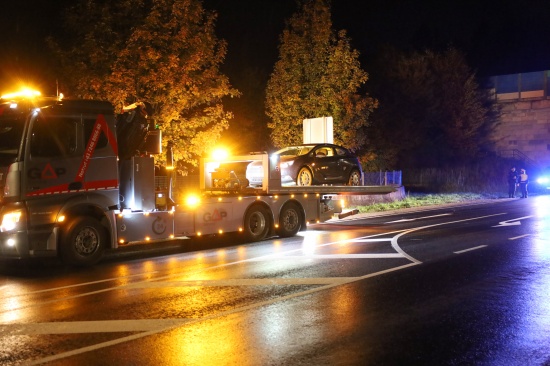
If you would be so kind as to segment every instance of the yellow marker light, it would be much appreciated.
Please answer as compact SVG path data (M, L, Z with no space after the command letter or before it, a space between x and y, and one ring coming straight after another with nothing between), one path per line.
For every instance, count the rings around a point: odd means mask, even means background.
M221 229L219 229L218 233L221 234L223 234L223 230Z
M279 228L279 224L275 224L275 228Z
M242 199L241 195L240 197L239 195L238 200L241 201Z
M150 237L148 236L146 236L145 239L146 241L150 241Z
M292 193L291 198L294 198L294 194L293 195Z
M201 236L203 234L201 232L197 232L197 236Z
M218 201L221 202L222 200L221 196L220 198L219 196Z
M149 212L144 212L144 216L149 216Z
M241 228L240 226L238 229L239 232L242 232L243 230L242 226Z
M304 197L307 198L309 196L306 194L304 194Z
M171 234L169 237L172 239L175 237L174 234Z
M275 194L274 199L278 199L278 195L276 195Z
M227 160L227 159L229 156L229 154L227 150L223 148L216 148L212 153L212 157L214 160L221 161Z
M119 239L119 243L122 244L124 244L125 240L123 239Z
M59 216L57 220L59 223L64 222L66 217L64 215L60 215L62 216Z
M12 247L14 247L16 243L16 242L13 238L9 238L6 242L7 246Z

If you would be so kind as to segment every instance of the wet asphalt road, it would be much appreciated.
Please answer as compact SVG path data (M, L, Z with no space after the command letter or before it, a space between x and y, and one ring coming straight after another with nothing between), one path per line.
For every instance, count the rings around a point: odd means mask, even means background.
M0 263L0 364L99 365L493 365L550 365L550 195L519 200L504 199L482 204L400 211L389 214L365 215L311 227L297 237L281 240L276 238L253 244L241 243L235 235L182 242L167 248L137 253L132 250L118 252L91 269L68 269L56 263Z

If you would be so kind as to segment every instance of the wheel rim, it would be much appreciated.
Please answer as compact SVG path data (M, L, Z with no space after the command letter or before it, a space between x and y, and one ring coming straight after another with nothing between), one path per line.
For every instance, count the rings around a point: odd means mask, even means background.
M74 245L77 253L82 256L89 256L95 253L98 249L100 245L99 233L94 228L90 227L84 227L78 234L75 239Z
M251 216L249 222L249 229L252 234L257 235L263 232L266 226L266 220L264 216L259 212L254 212Z
M304 169L299 172L298 181L298 185L305 186L310 186L312 178L310 173L308 170Z
M293 231L297 224L298 226L299 218L297 212L294 210L287 210L283 218L282 223L283 228L287 231Z
M350 177L349 184L354 186L358 186L360 183L360 176L358 172L357 171L353 171L355 172L352 172Z

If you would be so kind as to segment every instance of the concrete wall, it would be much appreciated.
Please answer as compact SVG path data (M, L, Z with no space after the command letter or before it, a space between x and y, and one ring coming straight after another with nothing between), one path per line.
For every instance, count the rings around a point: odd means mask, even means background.
M514 101L506 100L499 101L502 111L501 122L492 135L492 139L495 143L495 148L501 155L505 155L506 151L517 150L536 162L535 163L542 167L550 166L550 100L546 99L538 98L538 100L527 100L523 99Z
M525 155L533 167L538 167L542 168L550 166L550 70L495 76L489 78L487 86L492 92L497 102L502 108L501 124L496 129L491 137L495 144L495 150L500 156L517 158Z

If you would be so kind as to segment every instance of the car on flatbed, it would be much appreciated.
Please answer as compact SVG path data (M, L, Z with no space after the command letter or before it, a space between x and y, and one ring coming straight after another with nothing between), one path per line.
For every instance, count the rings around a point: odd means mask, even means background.
M357 156L342 146L326 143L321 143L317 144L308 144L289 146L281 149L273 153L280 157L281 180L282 185L290 185L305 186L331 184L358 186L362 184L362 170L360 162ZM253 161L247 167L246 176L251 186L258 186L262 184L263 176L263 172L261 162Z

